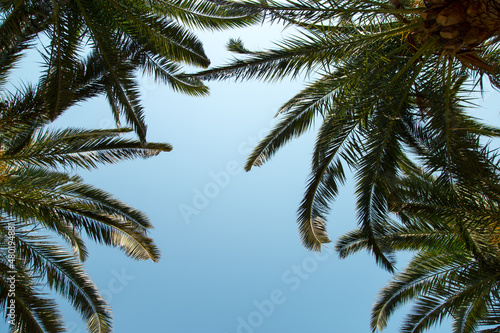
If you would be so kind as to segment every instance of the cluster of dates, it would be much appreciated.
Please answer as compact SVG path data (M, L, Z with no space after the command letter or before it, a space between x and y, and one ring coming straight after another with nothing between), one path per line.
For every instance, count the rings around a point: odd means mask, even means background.
M500 1L492 0L429 0L423 2L428 9L420 14L424 22L424 31L426 35L432 35L439 34L444 41L444 48L451 53L473 49L479 46L486 40L498 34L500 26Z

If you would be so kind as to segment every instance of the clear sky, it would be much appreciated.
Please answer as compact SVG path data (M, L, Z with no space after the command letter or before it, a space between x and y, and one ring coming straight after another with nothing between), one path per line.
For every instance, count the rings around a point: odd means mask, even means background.
M314 133L310 133L288 145L268 163L247 173L242 170L248 153L267 132L273 122L272 118L279 106L301 89L304 83L300 81L271 84L255 82L210 82L211 96L204 98L185 97L144 78L141 87L148 126L148 140L173 143L173 151L148 160L137 160L104 167L92 172L77 171L89 182L112 193L117 197L148 214L155 226L152 235L163 253L160 263L136 262L124 256L119 250L92 245L87 269L113 308L115 333L149 332L190 333L251 333L368 332L370 309L378 291L390 279L390 274L377 267L370 255L360 254L341 261L332 250L313 255L301 246L296 223L296 211L302 197L308 175ZM282 29L265 27L213 34L200 34L210 58L219 65L231 56L223 50L228 37L241 37L250 49L270 46L263 38L279 39ZM57 121L55 125L99 128L113 126L112 115L104 99L97 99L72 110ZM328 221L328 229L332 240L355 227L353 186L351 180L341 192ZM85 333L85 327L78 315L66 304L63 309L70 333ZM498 108L492 95L487 95L488 111L498 125ZM395 316L385 333L398 332L400 316ZM449 332L449 326L443 325L434 332Z

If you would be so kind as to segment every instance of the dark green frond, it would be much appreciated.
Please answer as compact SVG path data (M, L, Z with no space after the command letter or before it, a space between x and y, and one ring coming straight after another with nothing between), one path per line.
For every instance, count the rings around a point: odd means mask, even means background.
M72 166L83 167L89 169L96 168L98 163L112 164L122 160L140 157L147 158L172 149L171 145L160 143L142 143L132 139L118 138L122 134L131 131L127 129L104 130L65 129L57 131L37 133L24 148L18 149L14 145L12 153L9 146L0 157L1 162L18 165L22 163L26 165L35 165L47 167Z
M259 11L255 10L247 9L241 7L233 8L229 2L219 1L211 1L177 0L175 1L156 1L152 2L153 7L157 12L168 16L174 18L187 26L192 28L218 30L229 28L243 27L257 23L261 20L260 18Z

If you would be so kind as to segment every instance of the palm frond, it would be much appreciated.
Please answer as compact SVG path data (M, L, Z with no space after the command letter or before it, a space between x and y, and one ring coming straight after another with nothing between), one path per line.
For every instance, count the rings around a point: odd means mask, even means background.
M95 130L91 131L80 129L68 129L35 133L29 143L19 150L17 146L7 148L0 157L0 160L9 165L36 165L46 167L73 166L91 169L96 168L98 163L112 164L122 160L140 157L147 158L172 149L171 145L160 143L141 143L135 140L119 138L119 136L132 130L126 128L110 130Z
M201 29L220 30L228 28L237 28L246 26L257 23L261 20L258 10L254 10L244 7L232 8L230 2L203 0L205 1L181 0L174 1L156 1L152 4L154 9L159 13L166 15L175 19L189 27L194 28Z

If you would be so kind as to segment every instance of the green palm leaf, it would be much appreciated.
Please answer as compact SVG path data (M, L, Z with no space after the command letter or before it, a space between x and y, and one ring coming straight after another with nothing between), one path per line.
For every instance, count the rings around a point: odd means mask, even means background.
M67 299L86 321L89 332L112 332L112 319L110 309L81 265L88 255L83 235L96 242L120 248L127 255L135 259L159 261L159 250L147 233L152 226L147 216L104 191L84 183L80 177L68 174L68 169L78 167L92 169L101 164L111 164L123 160L140 157L147 158L172 149L170 145L159 143L145 143L121 137L131 129L91 130L78 129L44 130L49 117L41 111L47 107L38 89L28 87L3 101L0 119L0 263L0 305L14 302L16 314L12 329L19 332L64 332L64 326L56 302L43 294L44 288L49 288ZM86 99L100 89L100 76L82 75L80 83L82 99ZM16 271L17 284L22 284L12 296L5 293L10 289L4 287L12 271ZM15 245L16 255L15 261L8 258L9 244ZM73 249L72 253L55 241L54 234ZM15 225L16 234L12 241L9 229ZM60 104L65 107L77 102L72 99Z

